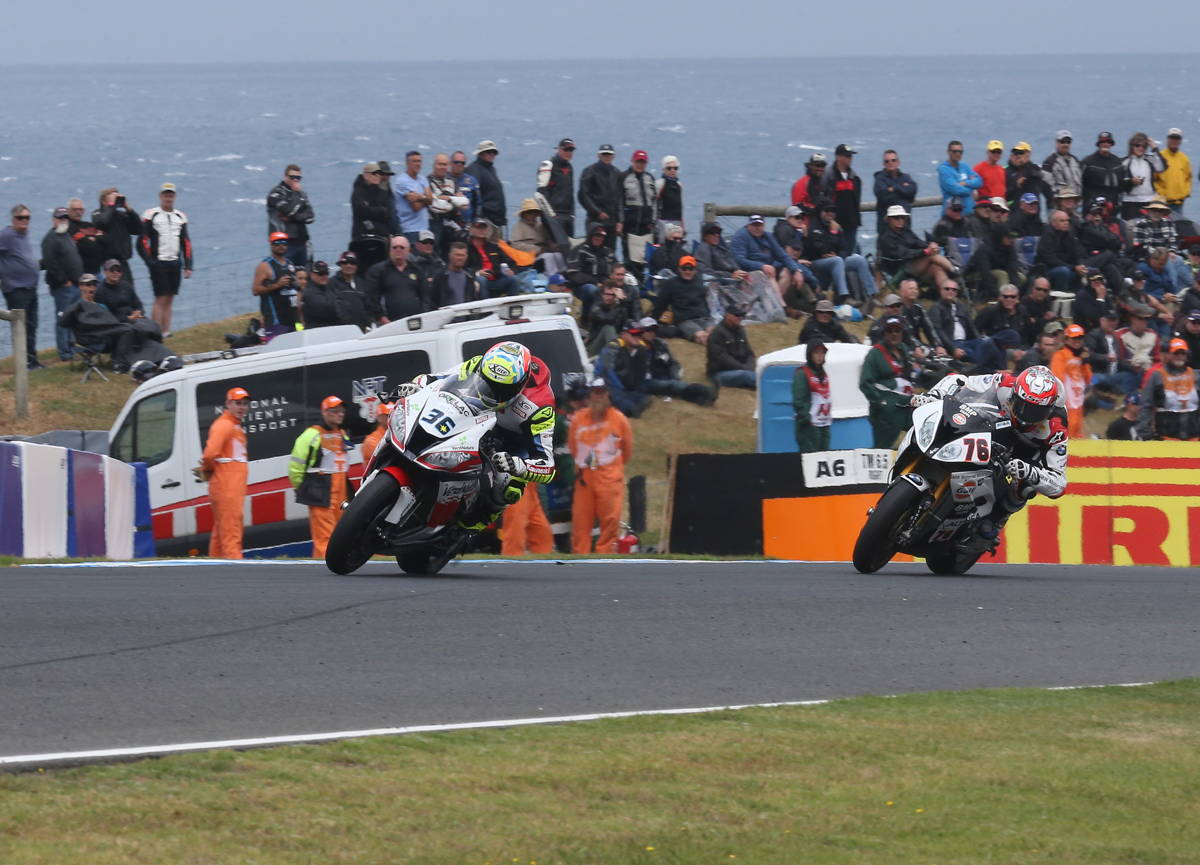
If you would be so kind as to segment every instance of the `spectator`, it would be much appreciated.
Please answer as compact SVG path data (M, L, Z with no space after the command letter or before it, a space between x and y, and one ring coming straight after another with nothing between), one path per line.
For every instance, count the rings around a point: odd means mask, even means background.
M393 191L396 213L396 219L400 233L404 234L415 247L421 232L430 230L430 215L429 206L434 199L428 181L420 175L423 163L422 154L416 150L411 150L406 153L406 171L398 177Z
M979 338L967 307L959 298L959 285L953 281L949 281L939 288L940 300L930 311L930 316L941 344L946 346L948 352L952 352L955 359L960 359L969 355L965 347L967 341L976 342Z
M599 286L609 277L615 265L615 260L611 247L607 243L607 230L601 223L589 227L587 240L570 251L565 274L572 291L581 303L581 319L586 321L599 290Z
M330 270L327 262L318 259L312 266L309 283L302 291L302 319L306 329L334 326L340 324L336 306L337 289L330 279Z
M456 181L451 173L451 159L447 153L439 153L434 156L433 171L426 177L431 199L428 207L429 217L429 229L435 236L435 247L439 255L446 255L450 243L458 239L458 235L463 229L463 224L459 219L459 209L468 205L467 199L459 195Z
M740 267L730 248L723 240L721 226L717 223L705 223L701 229L701 241L695 245L693 254L701 273L723 279L743 280L749 274Z
M289 478L296 491L297 503L308 505L310 531L313 543L312 557L323 560L329 539L340 517L342 504L348 497L347 463L350 443L343 426L345 411L343 400L333 394L323 399L320 405L320 421L304 430L296 440L292 449L289 467Z
M418 269L428 294L436 276L446 270L446 264L437 253L435 243L435 237L432 231L424 230L417 233L417 238L412 244L412 250L410 254L410 262Z
M1040 196L1051 194L1043 179L1040 167L1031 161L1031 147L1027 142L1019 141L1011 150L1009 162L1005 169L1006 185L1005 200L1016 203L1027 193L1033 193L1036 203L1040 203Z
M595 364L596 373L603 376L607 384L612 404L627 417L638 419L652 400L643 386L649 375L650 355L649 347L643 339L643 333L639 322L631 322L626 324L621 334L603 348Z
M467 266L474 274L481 298L507 296L518 293L519 286L512 274L517 265L498 244L489 239L494 227L483 216L478 216L472 222L467 243L468 249Z
M1018 372L1033 366L1038 365L1049 367L1055 354L1060 347L1060 331L1049 332L1043 331L1037 336L1034 348L1026 353L1016 368ZM1059 326L1057 322L1053 325Z
M751 215L746 225L738 230L731 241L730 248L740 269L750 273L760 271L775 284L781 299L793 281L793 274L800 269L799 263L785 252L773 236L765 231L765 219L760 215ZM830 250L831 255L837 255L836 250Z
M39 259L29 239L31 212L23 203L11 207L11 224L0 232L0 286L9 310L25 310L26 330L26 362L28 370L38 370L46 368L37 360L36 339L38 327L38 306L37 285L39 269Z
M250 395L242 386L227 390L223 414L211 424L198 471L199 478L208 485L208 496L212 512L212 524L208 553L209 557L223 559L243 559L244 504L248 474L247 439L243 421L250 408Z
M798 344L807 344L813 340L818 339L825 343L836 342L851 344L858 344L858 340L847 332L841 323L836 320L834 306L828 299L822 299L816 303L813 315L803 325L797 340Z
M901 432L909 426L911 414L909 407L912 391L910 380L912 362L903 345L904 329L903 321L898 317L889 317L885 322L883 342L875 345L868 353L860 373L859 389L869 402L869 418L873 434L873 445L877 448L893 448Z
M975 207L970 217L964 217L963 202L957 198L950 201L939 220L935 225L932 234L933 242L945 246L950 238L959 238L976 236L972 231L972 225L982 218L985 222L990 221L990 205L984 200L975 203ZM989 209L987 214L980 213L985 207Z
M937 354L945 354L946 351L930 321L924 306L918 302L919 286L915 279L901 279L898 290L902 306L898 314L906 321L908 331L917 343L921 343L935 350Z
M501 230L507 225L505 194L494 165L499 152L498 148L492 140L482 140L475 149L475 161L466 169L466 173L474 177L478 184L479 208L472 220L472 226L480 214Z
M380 400L376 408L376 428L364 438L360 445L361 462L365 472L380 442L386 434L389 424L393 404Z
M1149 307L1139 304L1130 311L1128 326L1116 330L1116 336L1125 358L1135 374L1141 377L1154 365L1160 362L1160 337L1149 326L1154 311Z
M823 234L826 250L841 258L844 277L842 283L838 282L836 269L833 273L834 285L837 290L838 303L867 302L868 310L872 304L877 287L869 265L862 255L854 252L846 253L845 231L838 220L836 206L832 203L826 203L819 210L819 223L815 226L809 224L805 240ZM788 276L794 283L806 272L803 265L794 272L789 271ZM826 264L835 264L832 256L828 255Z
M608 278L600 289L599 303L593 305L585 322L587 329L585 347L589 356L596 356L607 345L617 339L619 334L623 332L629 317L628 307L623 301L623 291L614 280Z
M1200 403L1197 392L1197 385L1200 380L1200 372L1187 365L1188 347L1186 341L1177 338L1170 341L1165 359L1151 368L1145 378L1141 392L1141 411L1139 431L1143 439L1155 439L1167 441L1200 441Z
M107 307L118 320L125 322L144 318L144 309L143 304L130 282L125 279L123 263L117 259L111 259L104 263L102 270L104 281L98 286L95 301Z
M375 238L377 243L363 242L357 243L356 255L364 265L364 270L387 257L387 239L396 232L395 208L392 193L386 185L387 174L378 162L364 164L361 174L355 178L351 196L352 220L351 243L369 238Z
M1138 260L1144 259L1152 247L1163 247L1172 252L1178 251L1178 236L1172 219L1168 218L1171 213L1170 207L1162 200L1152 199L1144 205L1145 216L1138 216L1133 223L1130 256Z
M792 205L814 211L824 202L822 185L823 177L827 164L826 156L819 152L815 152L805 164L805 174L793 184L790 199Z
M1000 160L1003 154L1003 143L999 140L990 140L988 144L985 159L975 165L973 170L978 174L982 182L977 194L980 200L990 199L994 197L1006 197L1007 190L1006 185L1007 181L1004 166L1000 165Z
M1021 331L1025 324L1023 313L1018 307L1019 293L1015 285L1007 284L1000 287L998 302L984 307L977 313L974 322L975 328L981 336L991 336L1000 331L1008 329Z
M139 382L161 371L180 368L183 364L161 343L161 332L157 325L135 312L121 319L105 305L97 302L98 287L96 276L86 273L81 275L79 283L81 298L65 310L60 320L62 326L72 331L77 342L111 354L113 370L119 373L130 372L139 363L148 370L148 375L134 378Z
M526 198L521 203L518 213L518 219L514 225L511 236L510 245L517 249L540 257L552 251L553 243L548 231L542 222L542 211L534 198Z
M271 254L257 265L253 276L252 293L259 298L263 326L270 337L296 330L298 310L301 298L299 293L295 265L287 258L289 239L285 232L274 232L269 237Z
M1082 263L1083 251L1078 241L1071 232L1069 219L1064 212L1056 210L1050 213L1049 222L1038 243L1035 261L1044 268L1055 290L1074 293L1078 277L1086 274L1087 266Z
M1072 308L1073 320L1089 331L1099 327L1101 316L1111 313L1114 319L1117 317L1115 302L1109 291L1104 273L1089 267L1086 285L1077 291Z
M1138 426L1141 398L1139 393L1133 392L1125 396L1122 415L1113 421L1108 427L1104 437L1111 440L1142 441Z
M1029 285L1025 297L1020 303L1025 315L1026 328L1021 335L1026 344L1032 344L1047 323L1055 320L1057 316L1050 294L1050 281L1045 277L1036 277Z
M1070 151L1073 139L1070 131L1060 129L1055 135L1055 151L1045 159L1042 165L1043 177L1055 197L1062 197L1063 190L1072 190L1077 192L1083 189L1083 175L1080 160Z
M827 451L830 447L831 417L830 384L824 365L828 347L819 339L813 339L806 346L805 363L796 370L793 380L793 406L795 413L795 436L800 453Z
M1184 204L1191 194L1192 178L1189 158L1180 148L1182 141L1182 131L1178 128L1170 128L1167 135L1167 150L1159 153L1165 165L1154 179L1155 190L1166 202L1175 218L1184 217Z
M861 223L861 214L860 210L862 182L860 176L852 169L852 159L857 152L844 143L836 147L834 166L822 177L822 193L824 200L835 207L836 220L841 230L841 248L838 252L844 259L854 255L857 249L857 233Z
M1122 202L1121 209L1121 217L1126 220L1132 220L1138 218L1146 204L1153 200L1155 193L1154 188L1155 178L1166 168L1165 163L1158 151L1156 143L1142 132L1135 132L1129 140L1128 153L1122 163L1130 179L1130 187Z
M540 164L537 176L537 191L542 194L553 211L567 238L574 237L575 202L574 177L572 161L576 146L572 138L562 138L558 144L555 155Z
M60 207L53 211L53 225L41 241L41 263L46 272L45 278L56 310L56 322L68 308L80 299L78 280L83 271L82 261L76 246L69 233L69 216L66 208ZM71 330L58 323L55 329L58 357L60 361L69 362L74 358L74 336Z
M1058 209L1068 214L1072 231L1077 233L1082 223L1082 217L1079 211L1081 200L1080 195L1074 188L1063 188L1054 199L1054 209Z
M121 262L123 278L132 286L134 278L128 264L133 255L134 244L140 236L142 223L136 210L127 204L125 197L115 186L101 190L99 197L99 207L93 211L91 222L98 231L102 232L111 255Z
M1081 159L1082 187L1085 209L1089 208L1097 198L1103 198L1115 206L1119 201L1122 194L1128 192L1132 186L1132 180L1128 170L1120 158L1111 152L1115 142L1111 132L1104 131L1098 134L1096 143L1097 151Z
M682 229L684 225L682 186L678 178L680 166L678 156L668 155L662 159L662 176L656 181L657 207L658 221L656 227L656 239L661 243L664 237L664 227L669 224L677 225Z
M645 317L638 322L642 330L642 337L650 352L648 375L642 387L647 393L669 397L678 397L695 404L704 406L711 405L716 399L715 391L707 385L697 382L683 382L682 377L682 367L674 357L667 343L658 336L659 325L652 317Z
M1064 398L1068 421L1068 435L1072 438L1081 438L1086 436L1084 420L1084 401L1091 383L1092 369L1088 361L1089 353L1084 345L1085 329L1076 323L1065 328L1065 345L1054 354L1050 369L1064 385Z
M267 197L268 233L284 233L287 237L287 259L299 269L308 264L308 225L314 221L314 211L307 194L302 188L302 170L297 164L290 164L286 167L283 179L271 190Z
M1092 385L1095 389L1121 395L1137 392L1140 379L1129 363L1127 354L1116 333L1118 314L1112 309L1103 312L1096 327L1086 333L1084 344L1088 352L1088 359L1092 372Z
M370 313L378 324L384 324L431 309L428 295L423 293L424 286L419 270L408 261L411 249L410 241L403 234L391 237L389 248L389 260L372 265L365 277L365 293Z
M881 266L894 271L901 277L910 276L920 279L928 279L939 288L950 280L955 269L953 264L941 253L936 243L921 241L909 226L909 214L899 205L893 205L887 212L887 224L879 239L878 246Z
M456 241L449 246L447 268L433 278L430 293L431 308L437 309L447 306L479 299L479 290L473 274L467 269L469 251L466 243Z
M964 214L969 214L973 211L975 191L982 187L983 182L978 173L960 161L964 151L961 141L953 140L948 143L947 159L938 166L939 186L943 196L943 213L952 201L957 200L962 203Z
M620 232L623 213L623 198L621 172L612 164L616 153L611 144L604 144L599 147L596 162L584 169L579 181L579 202L586 212L588 223L605 228L604 241L610 252L615 252L616 237Z
M371 313L371 304L365 290L365 280L359 276L360 266L357 255L353 251L347 250L338 259L339 271L330 281L335 291L335 307L339 324L352 324L365 331L373 324L374 319Z
M790 247L802 251L806 232L806 217L801 207L796 205L791 205L785 209L784 216L776 221L771 233L782 248Z
M1122 257L1123 245L1120 235L1112 231L1104 223L1104 214L1105 204L1092 204L1078 230L1077 235L1084 257L1084 261L1090 269L1095 269L1104 274L1106 282L1114 289L1121 285L1130 262Z
M664 271L676 271L679 261L687 252L684 242L684 231L682 226L672 223L663 223L661 227L662 233L662 241L651 257L649 264L649 271L653 274L660 274Z
M903 303L898 294L889 293L883 297L881 303L880 316L872 323L867 333L867 342L873 344L882 340L884 333L884 326L887 319L893 317L901 317L904 324L904 342L911 354L917 348L916 340L912 333L908 320L902 317Z
M480 183L476 176L466 172L468 165L466 155L463 151L455 151L451 156L451 177L455 183L457 199L454 203L457 211L456 221L463 230L469 225L481 208L481 190Z
M910 211L917 195L918 187L914 179L900 169L900 158L895 150L889 149L883 152L883 168L874 174L874 193L876 201L877 227L877 235L883 232L885 225L885 214L890 207L898 205Z
M79 254L84 272L97 273L102 269L103 262L113 257L116 251L115 247L109 242L109 238L90 221L70 219L68 234L74 243Z
M1200 309L1191 309L1182 319L1175 336L1184 340L1189 346L1188 365L1194 368L1200 368Z
M756 356L750 344L742 322L746 311L733 303L725 307L724 319L713 327L706 342L707 356L707 375L714 385L714 390L718 390L721 385L755 390L757 386L755 372Z
M173 302L180 289L181 280L190 278L193 266L192 248L187 217L183 212L175 209L176 185L168 182L162 185L159 195L160 205L144 212L139 251L148 268L155 298L152 318L159 326L165 339L171 336L170 328Z
M653 302L652 317L661 321L664 313L669 310L671 314L671 324L685 338L703 345L707 343L715 323L710 313L707 289L698 273L696 259L690 255L680 259L677 276L663 281Z
M1024 192L1019 196L1017 211L1009 216L1007 225L1009 235L1016 237L1040 237L1045 229L1045 225L1040 216L1040 204L1037 194L1030 192ZM1067 230L1072 230L1069 224Z
M620 174L623 212L622 216L624 261L632 269L635 264L646 264L645 246L652 242L657 216L657 200L655 178L646 169L648 154L643 150L635 150L631 159L631 166Z
M615 553L624 496L625 468L632 456L633 434L627 418L611 404L608 388L602 378L596 378L589 385L588 406L572 414L568 434L568 447L574 462L576 475L572 505L572 552L583 555L592 551L592 530L598 520L600 529L595 548L596 553Z

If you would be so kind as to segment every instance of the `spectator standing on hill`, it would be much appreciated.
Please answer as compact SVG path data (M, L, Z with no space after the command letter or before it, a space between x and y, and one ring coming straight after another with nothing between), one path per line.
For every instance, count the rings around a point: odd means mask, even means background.
M791 204L803 208L814 211L824 202L822 184L823 178L827 165L827 160L824 154L816 151L805 164L805 174L793 184L790 197Z
M340 255L338 262L338 273L332 277L330 284L335 289L335 306L339 324L351 324L366 332L375 321L370 310L370 303L365 290L365 279L359 275L360 265L357 255L353 251L347 250Z
M434 276L430 292L430 300L431 308L436 309L451 305L478 300L478 288L473 275L467 268L469 255L466 243L456 241L450 244L446 269Z
M413 245L417 244L421 232L430 232L430 215L429 206L434 199L428 182L421 174L423 162L422 154L416 150L411 150L406 153L405 171L397 178L394 188L394 200L399 231L406 236Z
M819 339L813 339L806 346L805 363L797 368L793 380L793 406L795 413L795 435L800 454L830 450L831 408L829 378L824 366L828 347Z
M308 264L308 225L314 221L315 214L307 194L302 188L302 170L297 164L289 164L285 170L283 179L271 190L267 198L268 234L281 232L287 235L287 257L298 269Z
M450 175L455 184L457 199L454 203L456 208L456 223L463 229L470 224L476 214L480 212L481 203L479 183L475 176L466 172L468 165L466 154L462 151L456 151L451 154Z
M1043 177L1055 197L1061 197L1064 191L1069 190L1080 192L1083 188L1082 166L1079 159L1071 152L1072 136L1068 130L1059 130L1055 137L1055 151L1045 159L1042 165Z
M336 307L337 290L330 280L330 269L328 263L321 259L313 263L308 285L302 290L302 301L301 316L306 329L334 326L340 324Z
M467 204L467 200L458 194L457 184L451 172L451 157L445 153L439 153L434 156L432 172L426 176L431 198L429 206L429 230L435 235L435 245L439 255L446 255L450 243L458 239L458 234L463 225L459 218L459 209Z
M289 238L283 231L270 234L270 255L258 264L253 275L252 294L259 298L263 326L271 337L295 330L301 298L296 268L287 257Z
M643 150L635 150L631 158L631 164L620 176L623 212L621 219L623 230L623 258L628 267L645 263L645 245L652 241L657 218L657 198L655 178L646 168L649 154Z
M623 202L620 171L613 164L615 152L611 144L602 144L598 150L597 161L583 170L579 183L579 203L585 210L589 225L597 225L605 229L604 243L611 252L615 252L617 236L620 232L623 213Z
M1122 163L1130 179L1130 187L1121 204L1121 217L1127 221L1138 218L1146 204L1153 200L1155 194L1154 185L1157 177L1167 166L1158 151L1156 142L1149 138L1145 133L1135 132L1129 140L1128 153Z
M66 208L60 207L53 211L53 225L41 241L41 263L45 271L45 279L53 301L57 319L80 298L78 282L83 270L83 264L77 248L69 233L69 215ZM55 324L56 343L59 360L67 362L74 358L74 335L71 329Z
M1186 199L1190 197L1192 186L1192 177L1190 161L1188 157L1180 148L1182 141L1182 131L1178 128L1170 128L1167 135L1167 150L1159 152L1165 166L1155 178L1155 190L1166 202L1175 217L1183 217Z
M1031 161L1031 147L1028 142L1020 141L1011 150L1009 162L1005 169L1006 185L1005 200L1015 203L1022 200L1022 196L1030 193L1034 195L1036 203L1040 206L1041 196L1049 194L1049 189L1044 181L1040 167Z
M368 307L376 321L381 325L430 309L428 296L423 293L424 284L419 271L409 260L412 245L404 235L396 235L390 239L388 260L373 265L365 276L365 291L368 301Z
M466 169L466 173L474 177L478 184L479 208L472 219L482 215L502 231L507 224L505 193L495 167L495 161L499 153L497 145L492 140L482 140L475 149L475 160Z
M379 163L372 162L364 165L361 174L355 178L350 199L352 212L351 242L360 241L364 238L373 237L379 239L378 249L359 257L364 271L387 256L386 239L396 232L394 200L391 192L386 183L387 175ZM363 244L357 244L362 252L368 252Z
M567 238L574 237L575 199L574 174L572 160L577 146L572 138L564 138L559 141L555 154L550 159L540 163L537 175L537 191L542 194L553 211Z
M961 202L964 214L969 215L973 210L976 191L981 188L983 182L977 172L961 162L964 149L961 141L951 140L947 148L947 159L938 166L939 187L943 196L943 211L955 200Z
M860 375L859 389L869 402L869 418L873 433L874 447L891 449L899 435L909 424L911 415L909 404L912 394L912 387L909 378L912 366L911 359L903 345L904 325L900 317L889 317L884 324L884 339L867 353Z
M855 254L857 247L857 233L861 224L861 214L860 210L862 183L861 177L853 170L852 161L856 151L845 144L839 144L835 150L834 166L827 171L822 179L823 197L835 206L837 222L841 228L841 248L838 253L845 258Z
M627 418L611 404L608 388L602 378L596 378L589 384L588 405L572 414L568 434L568 448L573 459L576 473L572 507L572 552L583 555L592 552L592 530L598 521L600 529L595 553L608 554L615 552L624 498L625 468L633 454L633 433Z
M975 165L973 170L980 176L982 183L976 196L981 200L989 199L993 197L1006 197L1007 187L1007 181L1004 167L1000 163L1003 153L1003 143L999 140L990 140L987 145L987 151L985 159Z
M658 219L656 229L656 238L661 243L666 225L671 224L684 228L683 197L683 187L679 180L680 163L677 156L667 154L662 161L662 175L656 182Z
M39 269L39 256L35 253L29 238L31 210L23 204L17 204L11 208L11 224L0 231L0 286L9 310L25 310L26 326L26 362L28 370L38 370L46 368L37 360L36 339L38 324L38 303L37 286Z
M192 246L189 234L189 224L186 215L175 207L177 191L174 183L167 182L162 185L159 195L159 206L148 210L143 214L139 253L148 267L155 299L151 318L159 325L165 339L171 336L170 330L173 302L180 289L182 279L190 278L193 267Z
M249 394L243 387L234 387L227 391L223 414L210 426L198 473L199 477L208 484L208 495L212 511L212 525L208 553L209 557L224 559L243 559L244 502L247 484L248 470L247 436L242 424L250 406Z
M896 150L888 149L883 152L883 168L874 174L874 193L876 201L877 233L882 233L885 225L885 213L893 206L899 205L910 212L918 190L917 182L900 168L900 159Z
M121 262L123 278L132 286L134 282L129 263L133 256L134 245L140 236L142 224L137 211L127 203L125 196L115 186L101 190L99 197L99 206L92 214L91 223L105 236L110 254Z
M607 230L602 224L594 224L588 229L587 240L570 250L565 273L566 279L572 291L581 303L581 319L585 322L598 294L600 285L610 276L616 263L611 247L607 241Z
M1116 206L1122 195L1132 188L1132 179L1127 168L1119 157L1112 153L1115 140L1111 132L1103 131L1097 136L1096 151L1081 160L1082 188L1085 210L1090 207L1097 198L1102 198Z
M742 321L746 311L733 303L725 307L724 317L711 331L706 343L707 361L706 375L714 382L714 387L725 386L753 389L757 387L755 371L756 355L751 347Z

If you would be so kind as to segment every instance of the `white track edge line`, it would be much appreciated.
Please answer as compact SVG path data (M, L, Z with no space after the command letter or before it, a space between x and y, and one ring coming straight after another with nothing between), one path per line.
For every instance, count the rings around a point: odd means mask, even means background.
M820 706L851 698L831 698L814 700L769 702L705 707L643 710L440 724L415 725L411 726L276 736L70 752L0 756L0 767L70 762L82 762L156 756L221 749L243 749L292 744L306 744L348 739L406 735L410 734L557 724L646 716L667 716L761 708ZM1038 690L1061 691L1116 687L1139 687L1153 685L1155 681L1091 685L1047 686ZM899 695L885 695L891 699Z

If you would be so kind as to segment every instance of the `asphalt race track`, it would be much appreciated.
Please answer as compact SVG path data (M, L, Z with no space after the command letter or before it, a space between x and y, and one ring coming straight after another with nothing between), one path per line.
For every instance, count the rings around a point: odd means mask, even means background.
M469 562L431 579L404 577L389 563L371 563L357 576L335 577L313 562L9 568L0 573L0 757L446 723L753 703L994 686L1058 686L1151 681L1200 675L1200 575L1187 569L982 565L970 577L934 577L920 564L891 565L872 577L857 575L849 565L748 562Z

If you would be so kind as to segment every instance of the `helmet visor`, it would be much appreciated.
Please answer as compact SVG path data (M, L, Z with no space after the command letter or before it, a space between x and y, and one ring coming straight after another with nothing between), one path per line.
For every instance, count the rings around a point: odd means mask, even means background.
M476 410L494 410L504 407L521 389L520 383L509 385L498 384L489 380L477 370L461 381L452 376L444 380L444 389L454 393Z
M1013 398L1011 407L1013 418L1020 426L1027 428L1038 425L1049 418L1054 408L1053 401L1046 405L1038 405L1019 398Z

